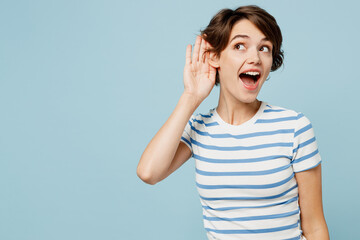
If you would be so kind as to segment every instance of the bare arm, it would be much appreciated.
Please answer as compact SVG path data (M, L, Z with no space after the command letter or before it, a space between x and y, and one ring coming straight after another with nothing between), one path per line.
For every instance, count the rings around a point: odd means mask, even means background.
M145 183L154 184L162 180L164 175L166 175L179 144L181 136L187 122L198 105L197 101L189 95L183 93L175 109L169 118L156 134L150 142L141 157L137 170L137 174Z
M321 163L316 167L302 172L294 173L298 184L299 194L299 198L301 225L303 233L307 240L329 240L329 234L323 211L322 199L321 168Z
M180 138L189 119L199 105L210 93L215 83L216 70L209 65L207 56L205 59L201 58L207 44L202 38L198 36L195 45L193 55L191 60L191 45L187 45L186 56L186 62L184 70L184 91L175 109L165 123L156 134L150 142L142 155L137 168L137 175L145 182L153 185L162 180L168 176L190 158L191 152L185 144L180 142Z

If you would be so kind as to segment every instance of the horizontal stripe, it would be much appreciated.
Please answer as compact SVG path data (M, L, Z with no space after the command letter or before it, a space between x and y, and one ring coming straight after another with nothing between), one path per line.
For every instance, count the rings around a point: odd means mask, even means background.
M294 172L291 176L281 181L274 183L270 184L258 185L210 185L198 184L200 183L196 182L197 187L204 189L266 189L271 188L278 187L288 182L294 177Z
M225 200L256 200L273 199L278 198L285 195L289 192L298 187L296 183L295 185L282 193L275 195L270 196L254 197L210 197L204 197L200 195L200 198L204 200L212 201Z
M270 204L263 205L257 206L242 206L230 207L214 208L210 208L212 207L202 205L203 210L204 209L218 211L222 211L235 210L242 209L263 208L272 207L270 206L284 205L289 204L293 202L298 201L298 196L297 196L283 202Z
M209 134L211 133L201 131L197 129L193 126L191 124L191 129L197 133L198 135L211 137L212 138L226 138L243 139L256 137L263 136L270 136L280 134L294 134L294 129L282 129L270 131L257 132L246 134L235 135L226 133L227 134Z
M207 127L214 126L216 126L220 124L217 122L214 122L210 123L205 123L206 128Z
M191 145L191 144L188 140L183 137L181 137L181 140L185 141L190 147Z
M264 113L269 112L281 112L286 110L283 109L266 109L263 111Z
M212 113L210 114L203 114L199 113L200 116L206 118L210 118L214 115Z
M294 137L296 137L302 133L303 133L312 128L312 124L311 123L307 125L306 126L295 132Z
M199 156L201 155L194 154L194 158L200 161L211 163L246 163L259 162L277 159L284 158L292 159L292 156L282 155L265 156L263 157L254 158L236 159L224 159L210 158Z
M303 113L300 113L297 115L297 119L300 119L305 116L304 115Z
M320 160L317 164L306 169L300 170L301 171L296 171L296 173L306 171L316 167L321 164L322 160Z
M263 220L272 219L283 218L291 216L299 213L300 211L299 207L297 210L289 212L279 214L275 214L258 216L243 217L231 218L210 217L203 215L203 219L205 220L212 221L246 221Z
M215 122L210 123L206 123L202 120L200 120L194 119L194 122L197 122L201 124L204 124L206 127L219 125L219 123ZM190 124L191 127L194 131L195 129L191 123Z
M229 151L248 150L254 150L266 148L277 147L292 147L294 143L290 142L280 142L264 144L249 146L231 146L229 147L225 146L221 146L209 145L203 144L191 138L191 143L195 145L199 146L206 149L224 151Z
M293 163L298 163L305 160L310 158L314 156L319 152L317 148L316 150L311 153L299 158L294 160L292 163L295 164Z
M288 169L290 166L291 168L291 163L277 168L265 170L257 171L253 171L235 172L213 172L198 170L200 169L196 168L196 173L206 176L249 176L262 175L266 175L275 173Z
M192 121L194 121L194 119L190 119L192 120L188 120L188 124L189 124L191 128L192 126Z
M298 119L297 116L293 116L289 117L276 118L272 119L259 119L255 122L258 123L273 123L277 122L290 121L296 120Z
M297 152L297 150L306 146L316 141L316 138L314 137L310 139L300 144L299 144L297 148L293 150L293 153Z
M205 230L212 232L223 234L250 234L267 233L281 231L296 228L299 226L299 220L297 223L280 227L271 228L263 229L246 229L236 230L238 229L232 230L219 230L217 229L205 228Z

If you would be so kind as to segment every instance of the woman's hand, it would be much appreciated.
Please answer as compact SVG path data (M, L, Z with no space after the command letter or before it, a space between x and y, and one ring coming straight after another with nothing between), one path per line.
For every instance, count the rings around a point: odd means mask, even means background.
M189 94L194 97L200 104L210 93L215 84L216 72L216 68L212 67L208 62L209 54L208 52L203 58L203 54L207 48L211 45L205 41L201 36L197 36L192 57L191 59L192 46L188 44L186 51L186 63L184 69L184 93Z

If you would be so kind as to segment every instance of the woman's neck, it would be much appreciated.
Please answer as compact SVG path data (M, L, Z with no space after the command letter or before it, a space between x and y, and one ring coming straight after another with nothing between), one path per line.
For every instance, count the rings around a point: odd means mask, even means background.
M251 119L256 113L257 112L261 105L261 101L254 99L256 100L250 103L247 103L239 101L232 101L221 94L220 96L218 105L216 109L217 112L223 120L229 124L234 125L239 125Z

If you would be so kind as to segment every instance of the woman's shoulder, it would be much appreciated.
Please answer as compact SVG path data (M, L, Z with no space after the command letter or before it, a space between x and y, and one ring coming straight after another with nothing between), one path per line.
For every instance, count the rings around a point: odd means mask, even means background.
M201 126L206 126L206 127L215 125L219 125L218 124L214 115L216 115L215 110L215 108L212 108L207 111L203 111L195 113L193 113L190 120L195 128L197 128Z
M304 113L300 111L284 107L273 105L266 103L266 107L264 110L263 118L276 119L279 121L287 122L289 123L293 122L296 126L310 125L311 123L308 117L304 115Z
M286 115L290 117L294 117L298 116L303 115L302 112L292 109L289 108L276 105L271 105L273 104L266 103L265 110L264 108L264 113L279 113L279 115Z

